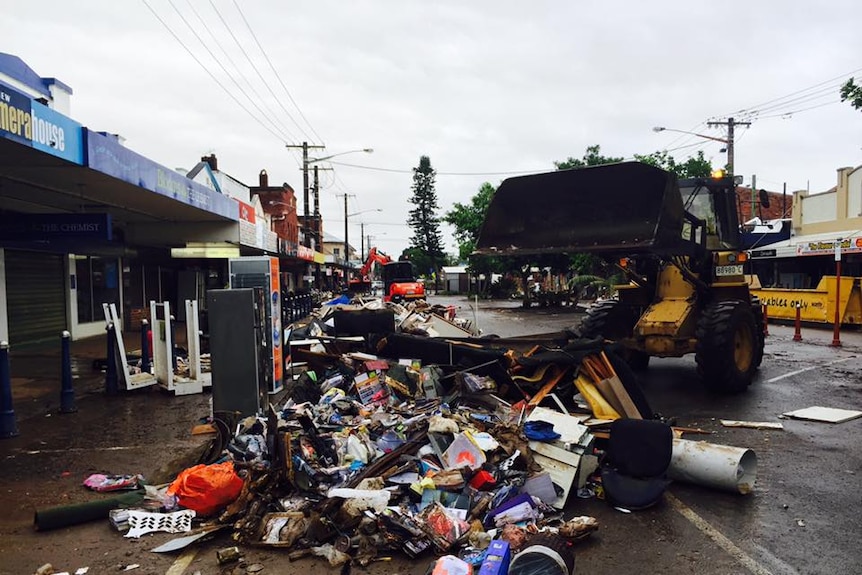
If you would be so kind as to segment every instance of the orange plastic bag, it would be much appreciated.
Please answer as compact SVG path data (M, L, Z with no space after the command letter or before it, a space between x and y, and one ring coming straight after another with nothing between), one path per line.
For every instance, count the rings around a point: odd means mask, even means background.
M236 499L242 489L243 481L236 473L232 462L228 461L220 464L204 465L196 465L181 472L168 488L167 493L171 495L176 495L179 505L188 509L192 509L199 515L205 516L214 514Z

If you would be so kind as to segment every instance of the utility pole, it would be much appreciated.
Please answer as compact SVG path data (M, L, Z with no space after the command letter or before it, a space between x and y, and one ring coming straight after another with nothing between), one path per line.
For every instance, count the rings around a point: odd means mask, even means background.
M324 145L310 145L304 141L301 145L293 144L286 144L286 148L302 149L303 153L303 163L302 167L303 173L303 200L304 204L303 217L304 227L306 230L304 237L304 242L305 247L310 247L310 236L308 233L308 227L311 219L309 199L309 177L308 168L309 164L308 149L325 149Z
M755 204L757 196L756 187L756 175L752 175L751 196L751 217L753 220L756 216Z
M348 228L348 197L352 196L355 197L355 194L344 193L344 215L344 251L345 273L345 281L349 280L348 274L349 266L349 251Z
M726 121L714 121L707 122L708 126L726 126L728 130L727 145L727 157L728 163L727 168L729 175L734 176L734 130L735 126L749 126L751 122L737 122L733 117L729 117Z
M313 189L314 191L313 196L314 212L313 216L315 241L315 249L319 251L321 243L321 217L319 203L319 168L316 164L313 169L314 177Z
M364 261L365 257L365 241L364 226L364 222L360 222L361 230L361 246L360 259ZM369 247L370 249L370 244Z

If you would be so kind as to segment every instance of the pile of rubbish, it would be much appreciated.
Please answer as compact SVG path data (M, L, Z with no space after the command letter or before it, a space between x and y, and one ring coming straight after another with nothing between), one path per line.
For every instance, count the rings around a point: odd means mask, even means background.
M168 487L146 487L150 507L112 510L114 525L136 536L149 530L189 531L193 521L206 520L193 534L154 550L168 552L215 531L228 530L236 544L285 549L292 560L311 555L324 557L332 566L365 565L393 554L427 558L436 573L573 573L573 544L598 530L598 521L586 516L564 518L565 505L576 497L600 497L619 508L638 509L656 503L667 485L672 456L671 427L652 413L633 373L604 341L580 339L568 332L516 338L481 339L453 320L452 310L375 303L323 305L306 324L291 326L290 341L317 342L292 348L285 389L263 414L213 413L208 425L215 436L202 463L183 471ZM115 485L130 482L131 478L95 478L96 484ZM451 327L467 333L464 337L432 335Z

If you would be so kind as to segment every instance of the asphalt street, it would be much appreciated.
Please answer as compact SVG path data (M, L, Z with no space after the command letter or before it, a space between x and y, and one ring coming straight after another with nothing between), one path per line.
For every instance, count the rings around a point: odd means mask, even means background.
M596 499L571 499L565 516L592 515L600 521L600 531L576 547L576 572L600 575L623 572L682 574L781 574L862 573L862 551L858 544L862 529L858 516L862 477L862 418L837 425L778 418L785 411L817 405L862 410L862 334L842 333L842 348L831 347L832 331L804 328L802 342L793 342L791 327L771 325L764 360L755 384L746 393L729 396L710 395L698 383L693 358L653 360L641 383L653 409L683 426L700 428L712 433L687 438L754 449L759 463L754 493L742 496L675 482L660 505L645 511L625 514ZM176 555L153 554L148 550L174 537L160 532L137 540L123 538L104 521L41 533L33 530L33 509L86 500L90 495L79 484L88 474L101 471L152 475L173 459L187 454L201 443L188 432L208 412L209 395L174 397L152 390L110 398L93 391L79 400L77 413L59 416L54 411L31 412L19 421L21 436L0 441L0 575L29 574L48 561L59 571L90 567L89 573L112 573L134 565L133 574L227 573L216 564L216 550L234 544L226 534ZM543 333L575 325L582 316L576 308L523 310L516 302L479 302L479 307L463 298L431 297L432 303L457 305L459 315L473 318L485 334L508 336ZM245 548L246 563L264 565L264 573L329 574L333 569L319 558L290 562L283 551ZM411 562L396 556L357 572L385 575L425 573L433 558ZM759 430L722 427L720 419L782 422L784 430Z

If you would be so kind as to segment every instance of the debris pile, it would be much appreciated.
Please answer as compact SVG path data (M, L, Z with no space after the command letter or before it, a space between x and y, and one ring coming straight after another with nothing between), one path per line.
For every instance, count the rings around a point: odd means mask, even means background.
M604 341L580 339L567 332L528 337L477 339L468 324L455 322L453 310L419 305L399 306L377 302L322 306L305 325L292 325L286 343L291 344L285 387L264 412L245 417L238 413L215 412L209 425L215 436L202 464L189 468L162 490L147 486L147 500L156 501L163 518L138 511L111 515L112 522L135 537L150 530L181 531L193 521L206 523L196 531L153 551L173 551L211 533L227 529L236 544L285 549L291 560L311 555L325 558L333 567L349 563L364 566L397 553L434 562L435 572L505 573L507 567L551 560L561 574L573 572L572 545L598 530L597 520L587 516L565 518L563 512L571 498L611 495L603 480L602 450L615 422L629 422L635 436L649 437L636 424L651 423L669 433L665 453L669 463L671 451L669 426L656 420L631 371ZM635 500L653 504L668 484L665 465L649 465L658 483L644 496L641 477L627 482L625 465L613 469L613 486L641 491ZM629 445L634 457L649 458L654 446Z

